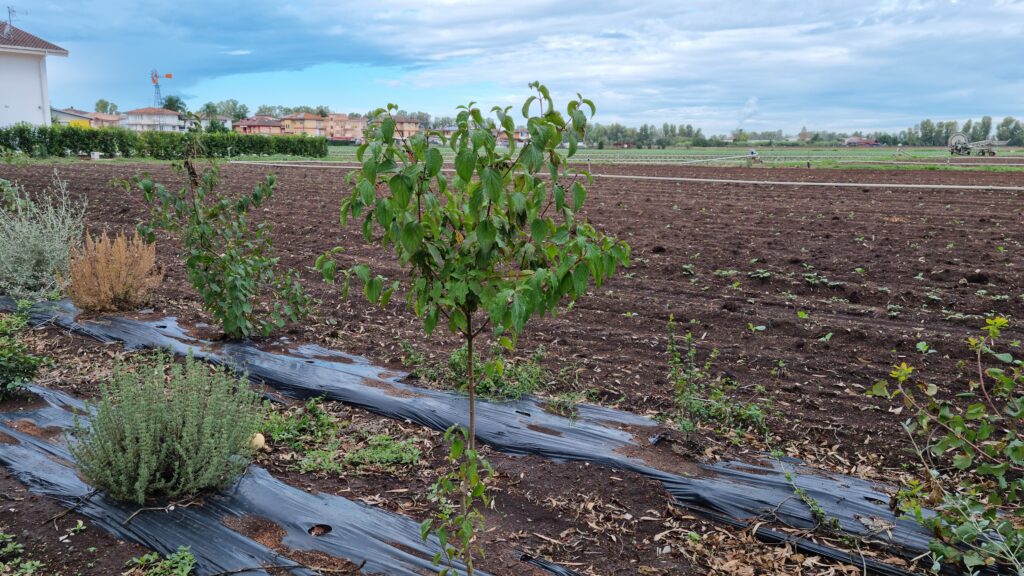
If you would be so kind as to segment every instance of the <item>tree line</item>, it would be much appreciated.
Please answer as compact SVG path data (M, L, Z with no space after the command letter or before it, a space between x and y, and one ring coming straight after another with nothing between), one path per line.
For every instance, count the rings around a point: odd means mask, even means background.
M945 146L953 133L964 132L973 142L992 138L1005 141L1012 146L1024 146L1024 122L1008 115L995 125L992 117L984 116L979 120L968 119L962 124L955 120L941 121L925 119L911 127L897 132L862 132L809 131L805 126L800 130L797 143L788 141L782 130L766 131L746 131L740 128L733 130L729 136L721 135L706 136L701 129L689 124L664 123L660 126L644 123L638 127L628 126L618 123L589 125L584 142L592 147L621 146L648 148L664 148L681 145L696 146L725 146L735 143L744 144L751 141L766 142L777 145L805 143L823 145L838 145L852 135L876 140L879 144L915 146ZM250 115L250 109L233 98L216 102L208 102L195 111L199 116L212 119L218 116L227 116L236 122ZM327 105L312 105L289 106L262 104L256 110L254 115L265 115L279 118L296 113L310 113L325 117L332 112ZM455 118L448 116L434 117L427 112L398 110L395 115L416 120L423 129L442 130L456 125ZM179 96L169 95L164 100L163 107L184 113L188 111L185 102ZM95 105L95 112L114 114L118 112L118 105L101 98ZM349 117L365 117L367 113L349 112Z

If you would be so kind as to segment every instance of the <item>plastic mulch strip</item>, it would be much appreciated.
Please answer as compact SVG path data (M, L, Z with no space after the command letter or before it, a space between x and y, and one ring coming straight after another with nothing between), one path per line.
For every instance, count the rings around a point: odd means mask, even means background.
M615 426L628 426L635 430L655 427L653 420L623 411L591 405L579 405L577 417L571 419L547 412L540 401L529 398L512 402L477 402L477 439L508 454L530 454L563 461L585 461L610 468L635 472L661 482L680 506L736 527L772 521L807 532L819 526L807 503L815 502L841 531L910 559L927 553L931 535L914 521L896 517L888 508L889 496L865 480L811 469L794 460L766 460L762 464L732 463L699 466L699 472L690 477L659 470L631 455L646 449L630 433ZM468 398L463 395L413 386L400 381L403 376L374 366L364 359L311 345L291 347L286 353L266 352L247 342L214 343L192 338L178 327L173 317L155 322L113 317L75 322L76 309L68 302L43 302L31 308L31 324L49 323L106 342L120 342L130 349L167 349L179 355L190 355L245 372L249 377L295 399L324 397L391 418L413 422L438 430L468 423ZM768 543L787 543L804 552L853 564L871 573L896 576L908 573L902 568L783 532L759 527L753 534ZM10 299L0 299L0 310L14 307ZM807 499L795 496L799 487Z

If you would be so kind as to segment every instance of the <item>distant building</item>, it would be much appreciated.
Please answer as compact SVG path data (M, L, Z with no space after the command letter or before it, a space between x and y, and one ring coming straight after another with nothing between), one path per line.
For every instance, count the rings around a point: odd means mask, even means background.
M202 117L200 121L201 126L205 130L209 129L211 124L214 119L223 126L229 131L233 129L233 122L231 117L223 115L216 115L213 119Z
M243 134L280 135L284 134L282 121L274 117L262 115L258 115L252 117L243 119L237 122L233 127L233 131Z
M120 121L121 126L130 130L139 132L146 131L162 131L178 132L186 130L186 124L180 117L179 112L162 108L148 107L125 112Z
M88 112L77 110L73 108L62 109L55 109L51 108L51 120L55 123L66 126L75 126L83 128L90 128L92 125L92 119Z
M847 137L843 142L843 146L853 147L864 146L877 146L878 144L875 139L866 138L858 136Z
M336 142L357 142L362 140L367 124L367 118L360 116L351 116L347 114L337 113L330 113L327 118L326 135L329 140Z
M60 47L10 25L5 22L0 24L0 108L0 127L21 123L47 126L51 124L51 110L48 92L48 83L46 65L46 56L68 56L68 51Z
M326 119L318 115L306 112L288 115L282 118L281 121L284 133L290 135L305 134L311 136L326 136Z
M122 116L118 114L108 114L96 112L89 113L92 119L91 127L95 128L99 128L115 126L119 126Z
M416 134L420 131L420 125L418 120L412 118L400 117L395 117L396 126L395 131L395 137L399 139L407 139Z

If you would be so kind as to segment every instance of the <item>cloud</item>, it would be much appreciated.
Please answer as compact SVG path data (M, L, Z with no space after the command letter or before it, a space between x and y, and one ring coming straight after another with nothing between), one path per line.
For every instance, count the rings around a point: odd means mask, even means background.
M71 13L52 2L44 3L21 21L22 27L73 50L70 58L51 65L51 90L53 94L143 100L151 67L176 73L163 91L201 92L230 76L267 79L256 94L223 94L210 97L272 102L280 89L271 76L333 64L377 70L368 83L391 89L407 110L427 107L416 100L429 92L434 114L450 114L452 105L470 99L508 105L526 96L526 83L539 78L562 97L581 92L597 101L600 121L692 123L708 132L726 132L734 128L799 130L802 125L826 129L896 129L929 117L945 119L1021 113L1024 102L1024 1L1007 0L979 3L914 0L866 0L862 2L795 3L785 0L751 2L700 0L672 3L649 0L522 0L515 2L484 0L381 0L373 3L331 0L227 0L212 6L198 0L183 0L170 4L147 0L96 0ZM317 80L307 93L312 102L368 90L348 77ZM485 94L461 94L466 86L492 86Z

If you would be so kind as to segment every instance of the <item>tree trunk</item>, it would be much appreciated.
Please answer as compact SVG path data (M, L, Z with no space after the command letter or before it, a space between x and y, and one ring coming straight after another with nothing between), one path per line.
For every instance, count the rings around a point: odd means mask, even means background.
M469 414L468 439L469 449L475 451L475 398L474 351L473 344L474 340L473 329L472 316L467 313L467 377L469 396Z

